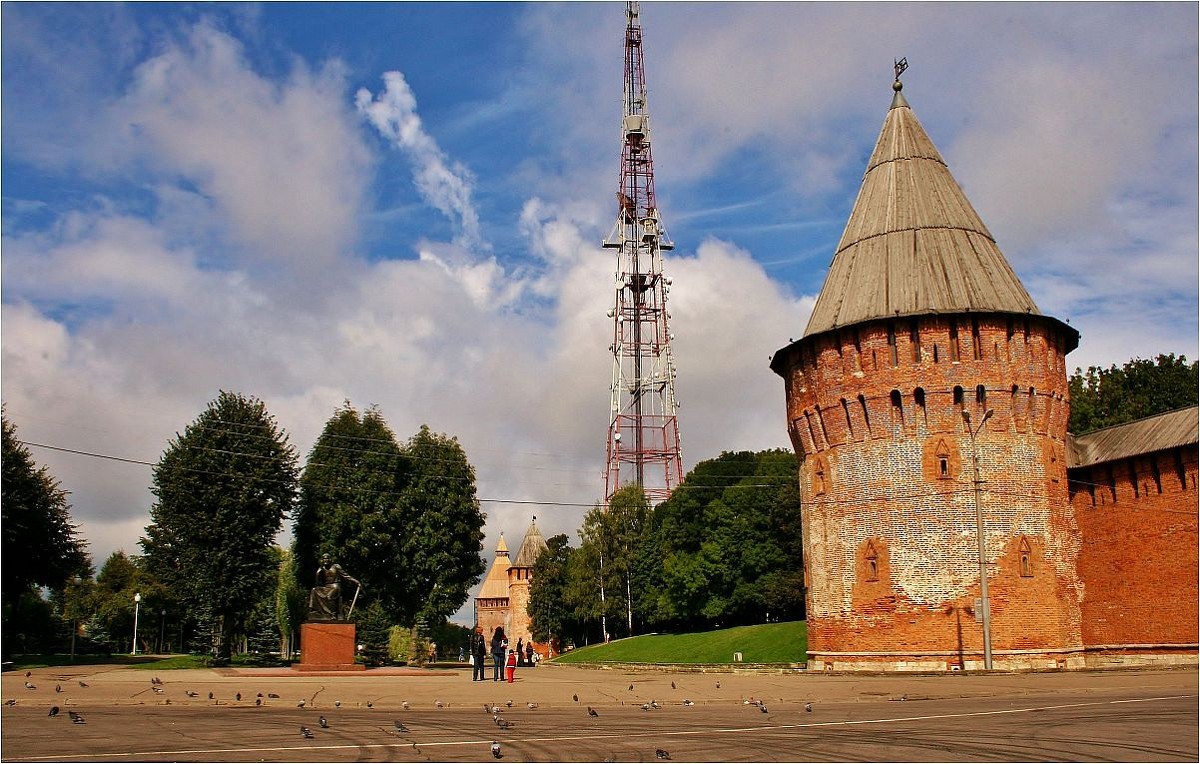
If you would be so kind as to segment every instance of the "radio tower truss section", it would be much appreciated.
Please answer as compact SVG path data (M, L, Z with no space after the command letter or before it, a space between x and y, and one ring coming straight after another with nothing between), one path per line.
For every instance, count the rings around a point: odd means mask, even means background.
M626 13L624 84L624 113L621 125L622 147L616 221L603 246L617 251L614 306L608 313L614 322L612 352L613 363L607 457L605 504L619 488L632 483L641 485L652 505L667 498L682 478L681 453L674 382L677 372L672 352L667 303L672 280L663 274L663 252L674 248L663 226L655 198L650 124L643 64L642 34L639 2L627 2Z

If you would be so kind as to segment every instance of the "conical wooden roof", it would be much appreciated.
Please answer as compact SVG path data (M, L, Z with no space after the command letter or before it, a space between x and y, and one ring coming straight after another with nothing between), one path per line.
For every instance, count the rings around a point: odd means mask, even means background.
M476 598L481 599L489 599L508 598L509 594L508 587L508 569L512 566L509 556L509 551L501 532L496 552L496 556Z
M863 180L862 185L807 327L804 337L869 320L934 313L997 312L1041 315L901 93L898 81L895 94Z
M547 548L547 544L542 534L536 525L535 517L526 533L520 548L513 563L514 566L532 568L538 556Z

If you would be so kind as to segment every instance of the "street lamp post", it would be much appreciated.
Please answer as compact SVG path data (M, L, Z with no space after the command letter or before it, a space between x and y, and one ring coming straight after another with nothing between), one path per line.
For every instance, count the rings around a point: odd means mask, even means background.
M165 623L166 611L164 607L160 612L160 636L158 648L159 654L162 654L165 643Z
M138 619L141 597L140 592L135 594L134 600L135 602L135 615L133 635L132 654L137 655L137 641Z
M980 503L980 488L979 457L976 442L976 436L993 413L993 409L987 409L977 427L972 427L970 413L964 409L962 415L971 441L973 462L974 508L975 512L980 580L984 653L984 668L989 671L993 669L991 635L991 620L984 531Z

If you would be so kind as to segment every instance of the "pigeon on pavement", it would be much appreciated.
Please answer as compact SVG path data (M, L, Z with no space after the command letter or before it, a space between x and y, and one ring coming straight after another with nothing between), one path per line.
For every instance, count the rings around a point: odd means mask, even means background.
M78 683L80 687L85 688L89 687L89 685L85 682L79 679Z
M656 749L655 754L656 758L662 760L670 760L670 753L663 749Z
M53 717L59 714L60 710L58 706L52 706L49 711L49 716Z
M599 715L597 711L591 707L590 706L587 708L588 714L589 716L594 717L598 717Z
M61 693L62 689L60 684L56 684L55 687L55 692L57 693Z
M402 733L409 733L410 729L404 724L399 720L394 720L394 726L397 732Z
M27 680L24 684L25 688L29 690L35 690L36 686Z
M810 713L814 710L813 709L812 703L806 703L805 706L805 711Z
M303 737L312 739L314 736L313 732L305 726L301 726L300 731Z
M491 745L491 753L493 757L497 759L502 758L501 747L499 742L493 741Z

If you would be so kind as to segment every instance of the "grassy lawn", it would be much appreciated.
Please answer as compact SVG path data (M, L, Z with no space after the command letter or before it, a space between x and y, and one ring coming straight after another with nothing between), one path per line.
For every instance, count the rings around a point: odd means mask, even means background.
M714 631L694 633L644 635L570 651L553 660L558 663L588 663L611 662L647 663L733 664L735 652L741 652L743 663L799 663L806 660L806 622L792 622L746 626Z

